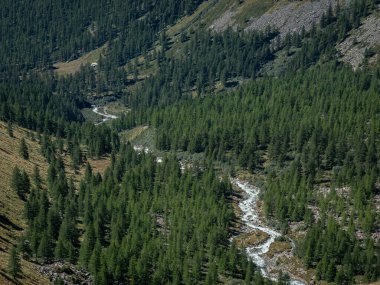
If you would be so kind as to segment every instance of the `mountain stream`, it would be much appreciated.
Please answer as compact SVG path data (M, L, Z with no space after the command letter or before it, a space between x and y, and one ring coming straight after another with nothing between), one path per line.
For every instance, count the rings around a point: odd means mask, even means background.
M117 116L110 114L108 114L105 108L103 108L103 112L100 111L98 106L93 105L92 108L93 108L92 111L97 114L103 117L102 121L101 121L95 124L98 125L99 125L109 120L115 119L119 118Z
M239 205L238 205L242 212L242 216L241 219L245 227L245 231L249 233L250 231L258 230L268 234L269 238L261 244L246 247L247 254L256 265L260 268L262 275L275 281L277 280L276 275L270 273L268 268L269 266L267 261L264 256L269 250L271 245L275 240L276 238L281 236L282 234L264 225L260 219L257 204L259 197L260 189L247 183L237 179L231 179L232 184L236 185L244 194L244 199L240 201ZM300 280L290 277L290 285L305 285L306 283ZM295 245L291 240L293 250Z

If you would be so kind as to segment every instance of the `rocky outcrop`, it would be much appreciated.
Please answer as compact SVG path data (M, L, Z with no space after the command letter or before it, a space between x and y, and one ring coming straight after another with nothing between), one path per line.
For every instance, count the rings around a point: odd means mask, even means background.
M372 14L363 21L361 26L357 29L351 32L351 35L348 37L341 43L337 46L337 50L341 56L340 60L349 64L356 70L362 66L366 57L371 58L375 55L367 52L372 48L379 47L380 45L380 16L377 14ZM380 12L380 4L378 9Z
M319 22L323 14L328 10L330 6L334 7L338 1L334 0L318 0L320 1L302 2L296 1L283 4L279 7L272 8L261 16L256 18L252 18L245 29L245 31L260 30L264 30L269 26L278 30L281 36L282 37L289 33L300 33L303 29L310 30L313 24Z
M57 280L62 279L63 283L68 285L71 284L78 284L89 285L93 284L93 279L89 272L85 271L86 270L76 268L74 265L69 263L60 261L55 261L57 262L46 264L38 265L37 268L39 272L48 277L51 282L55 282Z
M315 1L280 1L269 8L262 15L253 17L242 27L237 25L236 20L244 10L240 7L232 6L211 24L209 28L214 31L221 32L231 27L233 30L242 29L247 32L255 30L263 31L269 26L279 31L281 37L282 37L289 33L300 33L303 29L310 30L313 24L319 22L323 14L328 10L330 6L335 7L337 3L337 0L319 0Z
M313 1L279 1L264 10L260 16L252 16L249 21L243 24L245 26L238 26L238 20L245 7L233 4L226 10L208 27L215 32L221 32L229 28L236 30L243 30L247 32L256 30L263 31L269 27L279 31L279 37L283 37L290 33L301 33L303 29L307 31L311 29L313 25L319 23L323 15L328 11L329 7L335 8L339 2L343 6L349 4L351 0L317 0ZM336 46L338 52L339 60L350 64L355 70L363 66L364 62L372 63L379 59L380 39L380 4L378 10L366 18L358 29L351 31L350 35L342 42Z
M224 12L222 16L215 20L209 28L214 31L217 32L221 32L231 27L235 30L236 30L235 20L234 17L235 17L237 13L236 11L232 11L232 9L231 8Z

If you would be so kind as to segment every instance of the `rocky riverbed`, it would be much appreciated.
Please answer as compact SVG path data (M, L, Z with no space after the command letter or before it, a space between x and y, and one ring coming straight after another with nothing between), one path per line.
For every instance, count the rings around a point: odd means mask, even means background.
M276 281L278 277L278 272L283 271L289 274L291 280L289 284L296 285L303 285L307 283L299 277L289 272L284 271L287 266L281 266L281 260L286 260L286 258L292 258L293 252L295 245L293 241L289 239L289 241L280 243L276 241L281 239L282 235L277 231L267 226L260 217L260 212L257 205L259 199L260 189L245 182L238 179L231 179L232 184L239 188L243 193L244 197L238 205L241 211L242 229L245 235L252 233L263 232L260 236L267 237L260 239L261 243L247 243L245 247L247 254L256 265L260 267L262 275Z

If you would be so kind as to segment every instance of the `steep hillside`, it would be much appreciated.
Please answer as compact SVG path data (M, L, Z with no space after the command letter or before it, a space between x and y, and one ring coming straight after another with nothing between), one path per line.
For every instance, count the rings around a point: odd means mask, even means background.
M65 75L74 74L79 71L82 65L97 63L97 62L102 55L104 55L105 51L107 48L107 44L104 44L104 45L98 48L87 53L76 59L71 61L61 62L56 63L52 66L55 68L55 72L59 75Z
M337 0L324 0L310 1L306 0L298 1L279 0L281 1L263 0L222 0L204 1L193 13L178 19L176 23L168 26L164 29L169 42L173 44L172 50L174 56L182 46L181 39L197 30L207 29L219 33L231 28L235 31L243 31L247 32L258 31L264 31L269 27L278 30L282 38L289 33L300 33L304 28L307 32L312 26L320 21L324 13L328 11L330 7L333 8L337 5ZM59 63L55 64L58 74L62 75L71 73L79 70L80 64L92 63L87 58L96 59L99 54L100 48L75 60L63 63ZM158 69L146 68L140 68L139 79L141 73L150 74ZM152 49L158 51L162 49L161 42L157 41ZM138 63L145 62L144 58L140 56L129 62L135 61Z
M48 165L45 159L40 153L40 148L38 142L30 140L27 136L28 130L13 126L13 138L8 135L6 124L0 121L0 202L0 237L1 235L0 244L1 248L0 253L0 284L19 284L13 281L7 270L10 249L17 244L18 240L26 228L26 223L23 215L24 209L24 202L20 199L15 191L10 186L11 182L12 172L15 166L26 171L31 178L35 166L39 168L42 177L46 177ZM20 280L23 284L49 284L48 279L37 271L34 264L23 259L22 262L22 274ZM24 160L19 154L19 146L22 138L25 138L29 151L29 160Z
M306 54L314 53L306 66L317 63L322 49L329 49L329 60L334 58L353 65L354 69L362 65L364 58L371 66L377 59L379 42L378 37L378 12L372 12L373 8L367 7L361 20L352 24L355 26L342 25L342 21L354 18L350 13L357 13L364 8L355 2L352 3L360 8L349 9L351 1L322 0L312 1L297 1L222 0L202 2L193 13L187 14L158 32L157 36L151 47L130 57L121 42L123 38L118 37L110 43L107 49L103 47L95 50L75 60L56 64L56 72L61 75L68 74L78 71L81 64L90 64L103 54L104 58L98 67L82 70L80 86L84 82L92 88L83 88L80 92L83 96L95 95L99 98L108 97L111 101L124 96L126 104L133 105L130 95L142 92L135 86L145 85L146 79L156 76L162 69L161 65L170 66L170 59L182 60L181 66L187 66L184 60L194 61L194 55L199 49L192 49L197 41L203 42L219 33L222 38L228 38L224 34L230 28L242 37L248 37L253 34L263 33L271 39L264 39L263 51L270 53L263 58L257 56L253 64L258 70L246 72L223 71L223 65L213 67L209 64L204 68L205 72L209 66L211 70L219 69L217 73L213 71L209 79L214 80L207 92L213 91L218 92L230 86L234 87L250 77L260 75L279 75L294 65L293 57L298 57L297 61L302 61ZM314 43L312 52L306 48L300 53L299 49L312 39L320 24L325 27L333 20L342 26L334 42L334 48ZM199 95L198 86L193 81L206 81L199 70L197 75L187 80L194 84L183 92L195 96ZM252 70L252 57L246 55L244 49L248 48L244 42L240 44L240 53L245 57L244 68ZM212 48L211 43L200 60L214 56L205 53ZM233 63L237 62L237 58L225 60ZM317 39L325 42L333 39ZM337 12L341 18L336 19Z
M308 30L321 19L322 15L327 12L330 6L333 8L337 4L337 0L299 1L272 1L245 0L241 1L232 1L227 9L224 9L223 13L218 17L214 17L213 21L209 27L212 30L219 32L231 28L236 31L241 30L248 32L254 30L265 30L269 26L279 30L281 36L284 36L288 33L301 32L303 28Z
M370 65L376 62L378 51L378 12L373 10L371 6L365 9L357 3L351 8L351 1L320 0L314 1L262 1L252 0L240 1L225 0L221 1L208 1L201 4L194 13L179 19L174 25L170 25L160 34L161 38L155 44L154 48L130 61L125 66L129 80L124 92L133 94L142 91L134 87L145 84L144 79L156 76L158 71L163 68L159 64L162 58L182 60L182 65L187 66L183 62L187 58L195 64L194 54L198 52L199 48L192 49L197 43L218 37L215 34L228 38L226 30L230 27L236 34L248 36L260 32L267 33L269 28L273 30L274 37L270 39L269 45L271 54L255 64L262 65L254 74L274 76L280 75L294 65L295 61L305 61L305 56L312 57L301 64L307 66L328 60L338 59L344 62L353 63L354 70L361 65L365 57ZM214 84L206 92L218 92L241 84L248 76L234 70L231 75L227 74L226 83L219 79L225 73L219 74L212 71L211 79L215 80ZM239 49L246 59L244 63L246 71L253 68L249 65L251 58L245 55L246 44L241 43ZM340 27L335 40L331 35L328 25L335 20ZM359 15L359 10L364 12L365 17L358 17L359 21L355 20L354 26L342 25L342 22L355 18L352 13ZM199 96L198 86L193 85L190 90L185 90L194 97ZM211 56L206 53L213 47L212 43L202 54L202 60L215 56L215 52ZM211 67L209 63L203 70L220 68L220 66ZM319 56L328 49L328 59ZM193 81L199 81L202 73L199 69L197 77ZM319 30L320 23L325 29L325 33ZM333 46L326 45L326 41L332 41ZM162 44L162 37L166 38L164 48ZM219 59L220 65L223 66L223 59ZM234 64L238 59L233 59L230 64ZM316 33L321 34L315 40ZM169 65L169 59L164 66ZM230 58L224 61L230 62Z
M177 58L184 46L184 38L198 29L204 29L219 33L231 29L237 32L251 33L255 31L265 31L271 28L279 32L278 37L283 39L290 34L300 34L309 31L317 26L335 13L336 9L345 10L353 1L321 0L311 1L305 0L295 1L282 0L278 1L240 0L224 0L220 1L208 1L199 6L197 10L190 16L183 17L174 25L168 27L166 33L171 43L168 54ZM380 43L379 36L379 13L377 8L366 17L346 36L338 42L336 49L336 58L351 65L356 69L363 64L365 58L369 64L376 62ZM273 63L271 62L263 71L264 75L273 73L271 69L279 69L275 66L288 64L286 57L281 50L276 50L277 54Z
M24 1L5 0L0 16L0 36L3 40L0 51L0 147L0 284L46 284L60 277L77 278L98 284L252 284L259 285L286 284L289 277L293 284L350 284L377 281L380 275L380 183L379 28L380 0L212 0L208 1L138 0ZM19 245L23 271L13 281L7 266L14 245ZM20 179L12 179L16 165L21 170ZM35 178L35 169L39 169L41 184ZM5 122L13 122L13 132Z
M355 70L363 66L364 62L367 65L372 65L379 59L380 41L380 4L376 11L360 23L362 24L359 27L350 32L349 36L342 42L337 46L337 50L339 51L340 55L340 60L349 64L353 67L354 71Z
M16 166L21 170L25 170L29 177L32 191L35 186L33 181L34 169L37 167L41 176L43 189L47 189L46 180L49 165L45 158L41 153L41 147L35 132L13 125L12 128L13 137L9 136L8 125L0 120L0 222L0 284L34 284L48 284L50 283L46 275L42 275L39 271L36 263L23 259L21 263L21 273L16 282L10 275L7 270L10 250L18 244L20 238L25 232L27 226L24 214L24 208L25 200L21 199L11 186L11 181L13 170ZM71 161L69 156L63 156L67 177L72 177L78 186L79 180L83 177L85 170L85 164L82 164L78 171L73 171L71 167ZM105 173L103 172L109 164L109 158L105 157L99 160L87 159L95 172ZM25 139L29 155L28 159L22 158L19 152L21 139Z

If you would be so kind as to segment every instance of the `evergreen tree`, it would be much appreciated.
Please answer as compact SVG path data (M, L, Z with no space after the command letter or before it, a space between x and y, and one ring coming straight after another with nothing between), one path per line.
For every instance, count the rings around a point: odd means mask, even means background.
M19 153L20 155L23 159L28 160L29 158L29 153L27 145L24 138L22 138L20 144L19 149Z
M75 142L73 145L71 152L72 166L74 170L77 170L80 165L82 162L82 153L79 144L79 142Z
M41 189L42 187L42 180L40 174L39 168L36 165L33 170L33 175L32 179L35 187L37 188L35 189Z
M37 256L44 258L51 258L53 253L52 250L52 244L50 240L52 238L48 235L47 231L44 231L42 234L42 238L40 242L38 247Z
M8 135L12 138L14 137L13 130L13 126L11 121L8 121L7 125L7 129Z
M10 254L8 262L8 271L10 275L14 278L17 278L20 274L21 270L21 266L18 249L15 247L13 247L10 252Z
M30 181L27 173L24 171L21 172L19 168L17 166L12 170L11 185L12 189L16 192L21 199L25 199L26 198L26 194L29 192L30 188Z

